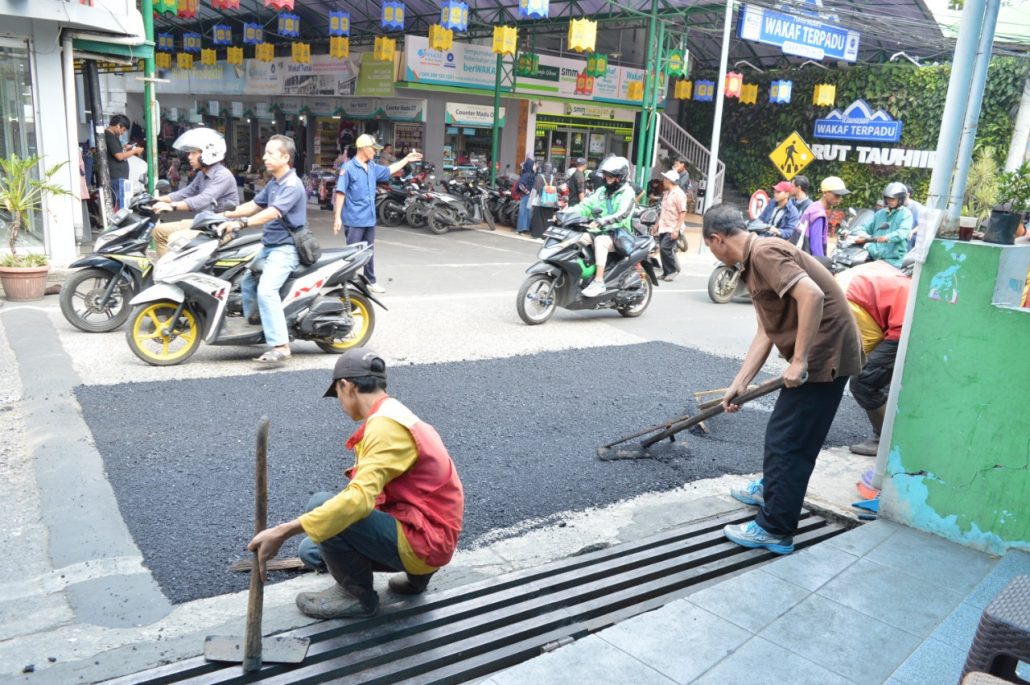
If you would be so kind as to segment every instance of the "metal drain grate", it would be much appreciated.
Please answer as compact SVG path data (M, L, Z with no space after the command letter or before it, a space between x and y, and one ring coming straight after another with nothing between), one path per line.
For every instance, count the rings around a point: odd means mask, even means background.
M198 657L110 681L117 684L200 683L458 683L506 668L637 614L655 609L712 581L775 558L770 552L743 549L725 540L720 531L725 524L751 521L754 511L741 509L691 524L654 536L478 583L387 606L376 618L363 621L326 621L287 634L312 638L306 662L296 666L269 666L246 676L238 665L211 664ZM799 548L810 546L844 532L845 528L805 511L794 544Z

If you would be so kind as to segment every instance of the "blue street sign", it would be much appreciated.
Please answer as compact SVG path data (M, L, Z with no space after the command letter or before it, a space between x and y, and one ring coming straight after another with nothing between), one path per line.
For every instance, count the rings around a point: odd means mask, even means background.
M813 137L853 141L898 142L901 136L903 122L894 119L883 110L873 111L868 103L860 99L854 102L843 111L835 109L824 118L815 120Z
M739 38L781 47L784 53L820 60L827 58L853 62L857 61L860 33L831 24L744 4L741 9L738 30Z

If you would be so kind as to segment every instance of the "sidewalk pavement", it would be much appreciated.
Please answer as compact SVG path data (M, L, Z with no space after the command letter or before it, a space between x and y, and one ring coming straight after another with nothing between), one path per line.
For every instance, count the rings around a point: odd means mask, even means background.
M830 685L865 684L911 685L958 683L982 611L1015 575L1030 574L1030 552L1010 552L1001 560L888 521L877 521L747 572L482 680L478 685L565 685L573 675L579 682L670 685L674 683Z

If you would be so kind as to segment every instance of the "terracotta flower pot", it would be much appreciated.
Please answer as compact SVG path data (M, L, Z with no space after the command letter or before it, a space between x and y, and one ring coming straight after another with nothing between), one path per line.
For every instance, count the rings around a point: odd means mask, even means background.
M39 267L0 267L0 282L3 286L4 291L8 300L17 301L38 300L43 298L47 286L48 266Z

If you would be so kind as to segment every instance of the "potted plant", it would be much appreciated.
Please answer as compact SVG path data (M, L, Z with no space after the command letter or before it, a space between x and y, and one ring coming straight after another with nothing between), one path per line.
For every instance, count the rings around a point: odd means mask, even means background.
M44 171L41 179L36 176L42 158L36 154L25 158L13 154L5 158L0 158L0 210L7 225L9 254L0 259L0 280L8 299L17 300L42 299L49 269L46 254L31 254L19 255L16 248L18 237L31 212L41 209L47 195L70 195L71 193L53 182L53 178L67 162L62 162Z
M1017 168L1001 174L998 178L998 196L1001 200L1000 204L992 209L991 215L983 241L1000 244L1012 244L1023 212L1030 208L1030 162L1025 162Z

